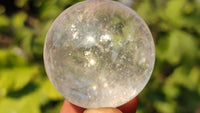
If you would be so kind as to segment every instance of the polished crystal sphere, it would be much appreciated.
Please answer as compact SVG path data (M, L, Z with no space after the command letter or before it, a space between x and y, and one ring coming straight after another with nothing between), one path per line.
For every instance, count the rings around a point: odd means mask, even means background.
M109 0L88 0L74 5L62 12L56 19L51 26L46 36L44 48L44 59L46 71L50 80L54 86L61 94L64 98L72 103L81 107L88 108L111 107L116 107L126 103L138 95L147 83L151 75L154 66L155 54L154 42L151 34L145 22L131 9L117 2Z

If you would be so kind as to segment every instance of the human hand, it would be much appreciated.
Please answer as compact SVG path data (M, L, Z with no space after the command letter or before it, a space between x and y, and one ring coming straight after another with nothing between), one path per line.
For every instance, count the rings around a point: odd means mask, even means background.
M137 106L138 102L138 97L136 97L127 103L123 105L116 108L105 108L89 109L85 110L87 109L85 109L72 104L65 100L61 110L60 113L135 113L136 111Z

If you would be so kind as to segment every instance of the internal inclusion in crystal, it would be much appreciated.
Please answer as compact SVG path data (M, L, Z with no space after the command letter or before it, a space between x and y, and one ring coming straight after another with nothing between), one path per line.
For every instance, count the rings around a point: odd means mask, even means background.
M146 85L151 75L153 69L155 58L154 42L151 34L146 24L133 10L119 3L108 0L92 0L81 2L63 11L56 19L51 26L46 37L44 49L44 59L46 71L50 80L54 86L64 97L66 99L76 105L86 108L113 107L119 106L133 99Z

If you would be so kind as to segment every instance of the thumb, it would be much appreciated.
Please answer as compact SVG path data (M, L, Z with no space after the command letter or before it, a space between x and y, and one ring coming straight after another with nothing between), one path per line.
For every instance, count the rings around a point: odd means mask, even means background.
M121 111L115 108L98 108L96 109L88 109L83 112L84 113L123 113Z

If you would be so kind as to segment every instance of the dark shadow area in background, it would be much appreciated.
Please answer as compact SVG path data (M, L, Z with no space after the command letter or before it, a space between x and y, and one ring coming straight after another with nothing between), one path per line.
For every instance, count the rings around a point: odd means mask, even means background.
M30 93L35 91L38 87L38 85L31 83L30 83L23 88L23 89L16 91L8 93L8 97L17 98L19 98Z
M188 89L181 86L179 86L179 88L182 92L181 93L182 97L185 96L183 97L185 98L181 98L181 96L177 96L179 97L173 101L175 101L179 103L179 107L181 108L177 109L182 111L176 111L178 112L182 113L181 112L191 113L195 111L192 110L196 109L195 112L195 113L200 113L200 107L198 107L200 104L200 94L199 96L196 92L197 87L196 89L188 90ZM191 98L192 97L194 98ZM188 109L189 108L191 109Z
M4 7L5 5L6 11L7 16L8 15L13 15L11 14L16 13L17 9L18 10L20 9L15 6L15 0L0 0L0 5L1 3Z

